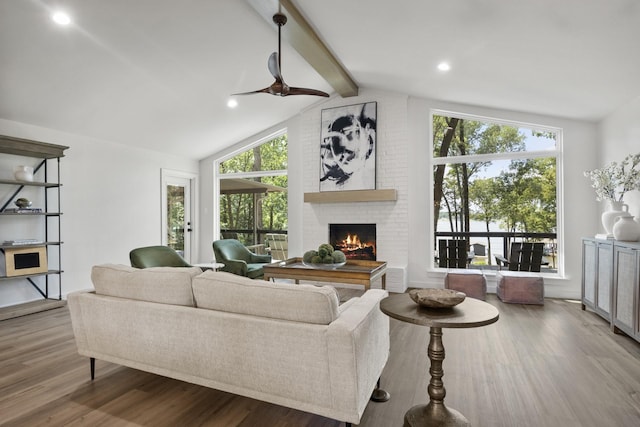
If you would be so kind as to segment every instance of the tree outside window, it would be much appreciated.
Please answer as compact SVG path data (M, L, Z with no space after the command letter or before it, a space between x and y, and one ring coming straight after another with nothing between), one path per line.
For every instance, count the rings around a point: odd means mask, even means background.
M287 168L287 134L282 134L220 163L219 172L221 180L232 177L269 185L270 189L265 192L255 189L251 191L226 194L220 194L220 229L223 237L236 237L246 245L253 245L263 242L265 233L286 232L288 220L288 206L286 189L288 185Z

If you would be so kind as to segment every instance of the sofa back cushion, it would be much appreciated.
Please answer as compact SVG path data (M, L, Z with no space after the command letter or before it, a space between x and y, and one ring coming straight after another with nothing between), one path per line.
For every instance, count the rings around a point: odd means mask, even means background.
M197 267L155 267L143 269L138 269L124 265L106 264L92 267L91 279L97 294L168 304L187 306L195 306L192 291L192 278L201 273L201 269Z
M336 290L330 286L297 285L282 283L276 283L260 280L254 280L224 272L207 271L193 279L193 291L197 307L214 310L308 323L327 325L337 318L339 313L339 302Z

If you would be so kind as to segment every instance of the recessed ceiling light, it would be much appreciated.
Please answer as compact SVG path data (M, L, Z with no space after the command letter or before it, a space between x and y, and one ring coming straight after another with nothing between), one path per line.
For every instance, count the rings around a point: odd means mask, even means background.
M67 13L60 11L58 11L53 13L51 17L53 21L59 25L64 26L68 25L71 23L71 19L69 15Z
M437 65L439 66L437 66L440 71L449 71L451 67L450 66L447 62L442 62Z
M228 100L227 105L230 108L236 108L238 104L237 100L233 98L232 98Z

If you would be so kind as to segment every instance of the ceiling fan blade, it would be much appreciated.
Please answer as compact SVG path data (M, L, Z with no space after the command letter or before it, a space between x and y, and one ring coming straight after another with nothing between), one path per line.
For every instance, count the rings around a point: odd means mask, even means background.
M329 97L330 95L322 91L318 90L305 88L289 87L289 91L288 91L287 95L312 95L316 96Z
M254 91L240 93L236 93L230 95L232 96L241 95L249 95L259 93L271 93L270 88L271 87L269 87Z
M279 62L279 56L277 52L273 52L270 56L268 60L268 68L270 72L277 82L282 83L283 79L281 74Z

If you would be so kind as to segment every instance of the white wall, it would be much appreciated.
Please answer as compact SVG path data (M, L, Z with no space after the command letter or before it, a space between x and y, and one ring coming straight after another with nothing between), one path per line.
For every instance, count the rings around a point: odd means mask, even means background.
M69 146L61 162L62 200L62 261L63 265L62 286L63 295L76 290L91 288L90 273L91 266L100 263L116 263L129 264L128 254L131 249L141 246L161 244L161 191L160 170L164 168L198 174L198 162L167 155L154 151L132 148L121 144L78 136L43 128L0 119L0 134ZM0 287L0 307L40 298L39 294L24 280L3 281ZM37 159L21 158L1 154L0 169L4 169L22 159L35 164ZM11 233L0 224L0 237L4 240L3 234ZM0 196L4 202L9 195L2 187ZM57 298L57 285L54 292Z
M599 161L597 167L600 167L612 161L620 161L630 154L640 153L640 95L610 114L600 124L600 137L602 141L599 151ZM624 197L625 203L629 205L629 212L636 217L640 217L640 191L628 192ZM604 211L606 207L603 202L600 212Z

